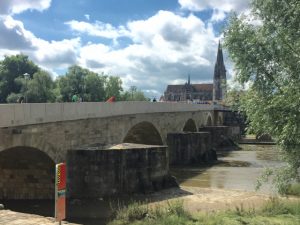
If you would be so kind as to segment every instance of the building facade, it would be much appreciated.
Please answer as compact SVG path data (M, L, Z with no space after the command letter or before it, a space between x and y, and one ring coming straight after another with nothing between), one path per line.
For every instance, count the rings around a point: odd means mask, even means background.
M226 71L224 63L222 49L219 42L217 56L214 71L213 83L191 84L190 81L190 76L188 76L188 82L182 85L168 85L163 97L163 101L191 101L195 102L210 101L221 101L225 98L226 92Z

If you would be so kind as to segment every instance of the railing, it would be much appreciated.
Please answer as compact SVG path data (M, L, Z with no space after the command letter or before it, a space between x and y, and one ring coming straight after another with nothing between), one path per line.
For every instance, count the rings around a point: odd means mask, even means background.
M82 102L78 103L36 103L14 104L0 104L0 127L8 127L33 124L73 120L92 118L99 118L115 116L141 114L154 113L177 112L211 111L212 110L221 110L220 106L214 105L188 104L184 103L144 102L116 102L112 103L100 102Z

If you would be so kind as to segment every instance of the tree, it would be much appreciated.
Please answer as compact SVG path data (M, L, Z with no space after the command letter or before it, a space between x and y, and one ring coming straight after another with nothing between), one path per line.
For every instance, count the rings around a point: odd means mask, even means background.
M284 159L288 163L287 167L277 171L275 178L277 187L280 192L284 192L290 183L299 179L300 155L300 74L300 0L294 0L276 1L272 0L252 0L252 13L257 23L252 23L247 16L232 16L225 31L225 45L234 64L237 72L237 80L243 84L248 83L250 87L242 102L242 108L246 113L252 128L258 133L266 132L272 135L281 147Z
M229 106L233 111L240 111L241 107L241 100L244 94L245 94L245 90L241 89L243 88L232 86L234 87L227 87L227 91L225 101L225 105Z
M27 102L41 103L46 102L54 102L55 100L55 95L53 91L54 87L54 83L49 73L45 71L39 71L35 73L34 72L33 79L29 80L27 84L26 85L26 92Z
M85 93L84 100L87 101L94 101L92 102L104 101L105 99L105 91L104 89L105 77L92 72L89 72L86 76L84 82L85 80Z
M102 74L100 75L89 70L83 68L79 66L71 66L68 70L65 76L61 76L57 81L58 87L60 94L58 98L59 101L71 101L72 96L75 94L83 98L84 101L102 101L114 95L119 101L121 91L123 90L121 85L122 85L121 79L119 77L109 76Z
M105 89L106 95L106 99L110 98L111 96L115 96L116 100L120 100L121 98L121 93L123 90L122 86L122 82L120 78L121 77L113 76L109 76L106 78Z
M19 78L24 78L25 73L29 74L30 78L32 78L34 73L39 72L40 68L27 58L29 57L21 54L20 55L10 56L5 56L4 60L0 62L0 102L3 103L7 102L7 97L12 93L16 93L14 94L20 93L20 91L22 87L22 83L15 81Z
M92 72L79 66L74 65L74 66L69 67L67 72L65 76L61 76L58 81L58 85L60 90L61 96L62 101L71 101L72 96L76 94L77 95L83 97L86 95L85 82L86 76Z
M126 101L147 101L147 99L142 91L138 90L139 89L135 86L131 86L129 90L124 92L121 97L121 100Z

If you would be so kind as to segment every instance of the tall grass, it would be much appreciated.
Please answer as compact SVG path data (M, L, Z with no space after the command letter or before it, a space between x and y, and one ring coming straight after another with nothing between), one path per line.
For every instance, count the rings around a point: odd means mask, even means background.
M150 207L149 205L138 202L131 204L126 207L122 207L117 210L115 219L109 225L149 225L151 224L164 225L240 225L247 224L252 225L256 224L269 225L300 225L300 201L296 202L286 201L280 200L276 198L272 198L261 208L249 208L245 209L242 204L234 210L229 210L221 212L209 213L204 213L202 212L191 214L184 209L182 201L171 201L164 205L158 205Z
M115 212L115 219L110 223L111 225L124 224L155 224L155 220L161 224L185 224L187 220L192 220L191 214L184 209L182 201L173 201L168 203L165 205L156 205L151 207L147 204L142 202L133 202L127 206L117 205L114 210Z
M288 189L287 188L287 192L286 194L290 195L299 196L300 198L300 183L297 183L290 185Z

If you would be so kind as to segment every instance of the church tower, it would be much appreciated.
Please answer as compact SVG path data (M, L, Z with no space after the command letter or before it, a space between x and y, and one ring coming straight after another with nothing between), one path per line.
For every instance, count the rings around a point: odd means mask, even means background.
M213 101L223 100L225 98L226 92L226 71L223 59L223 55L221 45L219 40L219 42L217 56L217 60L216 60L214 72L213 89Z

